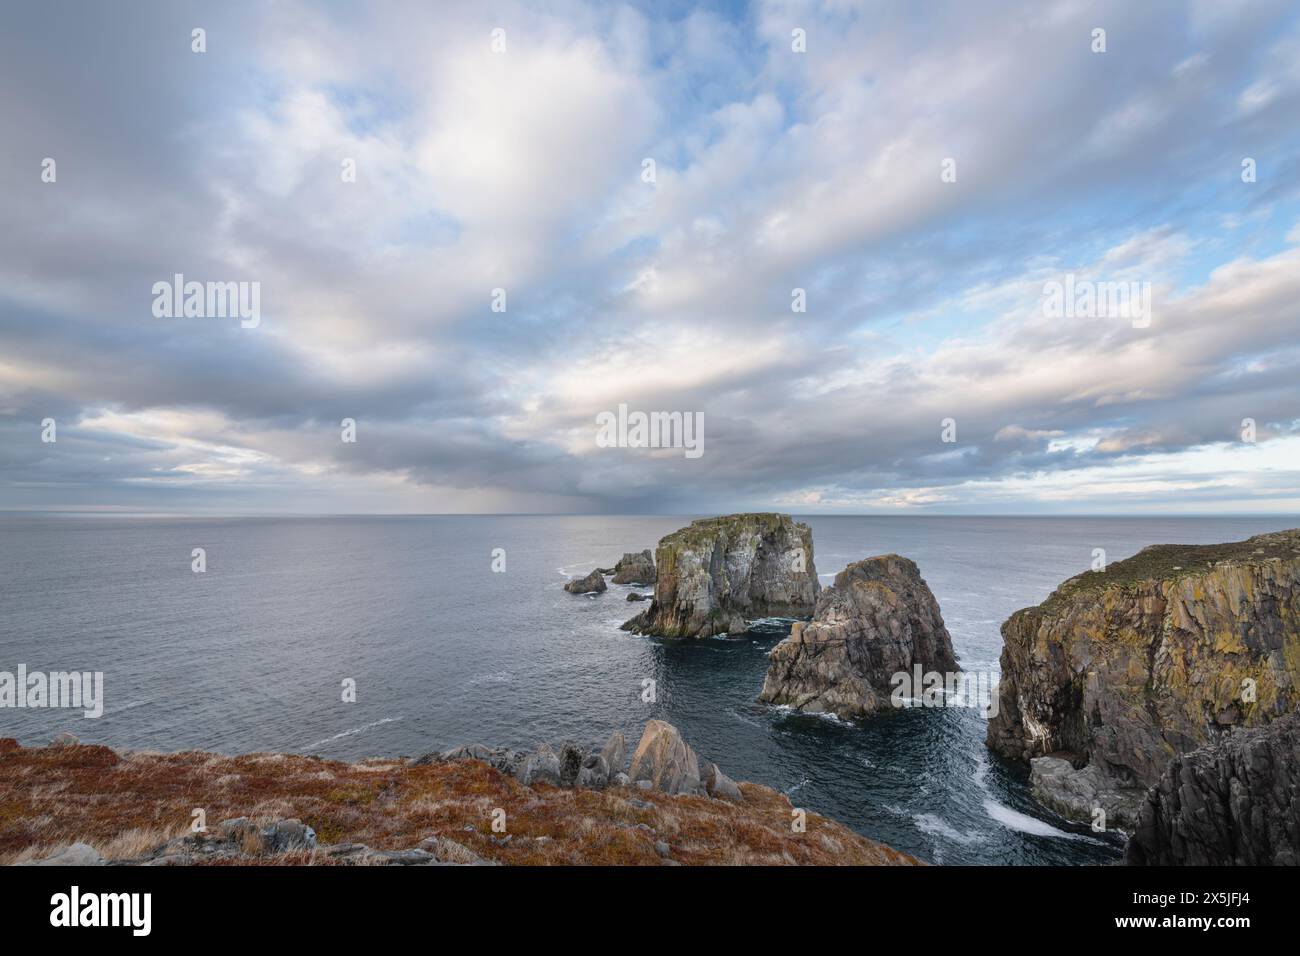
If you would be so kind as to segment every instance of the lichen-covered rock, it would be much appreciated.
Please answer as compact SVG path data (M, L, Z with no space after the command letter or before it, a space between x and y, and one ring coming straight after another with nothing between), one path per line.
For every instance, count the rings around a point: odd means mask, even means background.
M647 722L641 739L633 755L629 775L632 782L637 785L646 784L648 789L655 789L672 794L700 794L705 792L700 773L699 761L695 752L683 739L675 727L661 720L653 719Z
M730 778L714 763L706 763L702 775L702 781L708 794L716 798L739 802L743 800L743 796L737 784Z
M1138 824L1126 847L1126 863L1137 865L1300 865L1300 714L1292 714L1265 727L1236 730L1212 744L1173 759L1142 804Z
M988 747L1014 760L1061 751L1078 767L1093 765L1122 785L1154 785L1171 759L1211 741L1231 727L1263 725L1300 705L1300 530L1256 536L1244 542L1204 546L1154 546L1098 572L1086 572L1067 581L1041 605L1016 612L1004 623L999 706L986 732Z
M617 774L623 771L626 761L626 740L621 731L613 731L602 749L601 754L611 775Z
M863 716L889 705L894 673L911 673L918 664L926 672L955 673L959 668L938 604L913 561L893 554L866 559L849 565L836 576L833 586L820 593L811 623L795 622L790 635L769 652L770 663L759 700L813 713L830 713L845 719Z
M599 568L584 577L574 577L564 585L564 590L570 593L578 594L603 592L608 589Z
M661 539L655 552L656 580L651 607L622 626L631 632L676 638L696 638L745 632L748 621L767 616L800 617L811 615L819 588L814 561L811 529L786 515L766 513L733 515L702 519Z
M612 579L613 584L639 584L644 585L653 584L656 579L656 570L653 554L647 549L639 553L625 553L620 561L615 566Z

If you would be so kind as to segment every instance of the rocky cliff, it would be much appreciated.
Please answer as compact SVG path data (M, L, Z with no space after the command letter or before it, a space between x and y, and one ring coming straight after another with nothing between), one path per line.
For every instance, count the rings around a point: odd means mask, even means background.
M1004 623L999 708L988 727L987 746L1012 759L1027 759L1048 753L1069 760L1075 768L1096 767L1109 781L1140 790L1155 784L1171 759L1212 741L1232 727L1261 725L1295 709L1300 701L1300 530L1258 536L1242 542L1204 546L1154 546L1098 572L1087 572L1067 581L1041 605L1019 611Z
M800 711L832 713L843 718L860 717L890 704L892 674L911 674L918 665L924 672L954 673L959 669L939 607L914 562L893 554L865 559L850 565L837 575L833 585L819 595L811 624L795 623L791 635L769 652L770 664L759 699L768 703L788 705Z
M1300 714L1292 714L1264 727L1237 730L1208 746L1174 758L1142 802L1136 827L1126 847L1126 862L1136 865L1300 865Z
M694 638L745 631L748 621L767 616L801 617L811 615L819 588L813 557L811 529L785 515L766 513L730 515L699 520L661 539L655 552L656 580L654 596L649 609L623 625L624 630L667 637Z

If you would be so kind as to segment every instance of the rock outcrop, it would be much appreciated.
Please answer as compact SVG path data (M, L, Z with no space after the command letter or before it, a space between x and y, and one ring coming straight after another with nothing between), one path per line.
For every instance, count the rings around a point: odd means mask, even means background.
M615 566L611 583L622 584L653 585L656 580L656 568L651 550L647 549L639 553L625 553Z
M1139 810L1146 793L1143 788L1122 785L1094 764L1076 770L1068 759L1047 756L1030 759L1030 792L1038 802L1068 819L1097 823L1104 829L1117 828L1130 833L1137 822ZM1105 818L1095 817L1098 809L1105 811Z
M624 630L672 638L697 638L745 632L748 622L765 616L803 617L812 613L819 587L813 556L812 530L786 515L766 513L733 515L702 519L661 539L655 552L656 580L651 607L623 625Z
M847 566L818 598L811 623L795 622L791 634L769 652L770 663L759 700L812 713L830 713L843 718L860 717L890 705L893 674L904 673L910 677L918 666L925 672L955 673L959 668L938 604L913 561L893 554L863 560Z
M695 752L683 739L675 727L663 721L652 719L647 722L641 739L632 757L629 775L633 784L648 789L655 789L672 794L697 794L706 792L701 776L698 757Z
M1126 862L1138 865L1300 865L1300 714L1291 714L1266 727L1240 729L1209 745L1173 759L1143 802L1136 827L1126 847Z
M584 577L575 577L563 586L565 591L576 594L604 592L608 589L599 568Z
M1109 780L1110 789L1144 789L1156 783L1171 759L1210 742L1234 727L1263 725L1300 706L1300 530L1256 536L1244 542L1205 546L1154 546L1098 572L1086 572L1064 583L1041 605L1016 612L1004 625L998 710L988 726L987 746L1008 758L1023 760L1048 753L1067 758L1077 771L1092 766Z

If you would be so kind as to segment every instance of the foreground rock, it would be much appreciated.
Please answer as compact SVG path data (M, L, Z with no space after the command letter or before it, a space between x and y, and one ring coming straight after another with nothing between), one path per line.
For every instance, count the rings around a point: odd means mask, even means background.
M1048 754L1065 757L1076 770L1095 768L1090 777L1103 791L1126 795L1155 784L1172 758L1213 741L1231 728L1264 725L1300 704L1300 531L1286 531L1219 546L1154 546L1101 572L1087 572L1066 582L1040 606L1017 611L1003 626L999 707L987 730L988 747L1016 761ZM1053 796L1051 779L1042 781L1043 799L1068 803L1074 780L1057 774L1067 787ZM1101 804L1110 819L1124 815L1122 806Z
M646 725L641 739L633 755L629 775L633 784L639 786L643 785L671 794L697 794L706 792L701 776L698 757L692 748L684 741L675 727L661 720L649 720Z
M634 788L626 782L598 791L582 787L528 786L477 758L417 762L403 758L346 763L290 754L122 753L94 745L24 748L11 738L0 738L0 808L7 809L0 831L0 864L27 862L48 865L495 865L912 865L917 861L808 811L806 833L791 830L792 804L783 794L752 783L738 784L741 801L725 798L725 775L715 772L718 798ZM602 749L585 755L577 771L623 764L626 744L617 734ZM211 822L206 833L190 833L196 794L201 794ZM276 818L251 817L258 808L276 807ZM561 775L568 761L564 747L554 754ZM498 810L505 810L504 831L492 826ZM32 780L40 780L39 799L33 798Z
M614 569L612 584L622 584L654 585L657 574L652 553L648 549L638 553L625 553Z
M811 623L795 622L790 635L769 652L770 663L759 700L811 713L830 713L843 718L860 717L889 706L896 673L912 675L919 666L922 672L955 673L959 668L938 604L913 561L891 554L852 563L837 575L833 586L820 593Z
M699 520L661 539L654 555L657 572L653 601L647 610L622 626L626 631L675 638L697 638L745 632L748 622L766 616L801 617L811 614L819 588L814 561L811 529L785 515L767 513L732 515Z
M603 592L607 590L607 586L599 568L584 577L575 577L563 586L565 591L576 594Z
M1126 847L1126 862L1137 865L1300 865L1300 715L1293 714L1262 728L1240 729L1208 746L1174 758L1143 801L1137 825Z

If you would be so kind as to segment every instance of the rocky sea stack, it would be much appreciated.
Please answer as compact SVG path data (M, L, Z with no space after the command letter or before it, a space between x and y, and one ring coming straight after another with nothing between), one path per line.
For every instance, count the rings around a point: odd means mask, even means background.
M639 553L625 553L613 570L612 584L622 584L654 585L657 575L653 556L651 550L647 549Z
M1054 790L1065 803L1088 804L1093 790L1120 790L1121 798L1095 802L1128 818L1174 757L1210 743L1233 728L1259 726L1295 710L1300 702L1300 530L1260 535L1243 542L1203 546L1162 545L1145 549L1132 558L1070 579L1039 606L1018 611L1004 624L999 709L987 728L987 746L1010 759L1027 760L1047 754L1069 761L1076 775L1055 766L1038 775L1039 798L1051 804Z
M1142 802L1137 824L1126 848L1126 863L1138 865L1300 865L1300 714L1292 714L1264 727L1237 730L1213 744L1174 759Z
M736 514L702 519L661 539L654 555L657 572L654 596L649 609L622 626L626 631L675 638L697 638L745 632L748 622L766 616L805 617L812 613L819 588L813 556L813 542L810 527L780 513Z
M811 624L794 623L790 636L776 645L769 654L770 664L759 700L812 713L830 713L843 718L862 717L890 704L891 676L902 671L910 675L917 666L928 672L953 673L959 669L937 602L913 561L893 554L866 559L849 565L836 576L833 586L820 593Z

